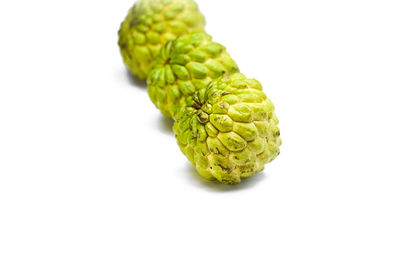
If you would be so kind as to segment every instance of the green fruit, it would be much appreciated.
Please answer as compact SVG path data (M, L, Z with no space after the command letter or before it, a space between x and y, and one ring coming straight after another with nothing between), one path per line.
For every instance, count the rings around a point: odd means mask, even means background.
M186 98L193 95L196 91L206 87L212 81L222 76L229 75L238 72L238 68L235 62L226 51L225 47L217 43L212 41L212 37L203 32L196 32L181 36L165 45L156 59L154 66L150 72L147 80L149 96L156 107L160 109L163 114L168 117L173 117Z
M157 55L164 44L182 34L194 31L203 30L205 23L203 15L199 12L197 4L192 0L139 0L130 10L127 16L121 25L119 32L119 42L120 50L126 65L132 73L142 79L146 79Z
M187 106L181 108L175 117L174 132L181 150L195 166L200 175L209 180L217 180L226 184L238 184L242 178L247 178L263 170L266 163L270 162L278 156L280 152L279 148L281 144L280 133L278 126L278 120L274 113L274 107L272 103L262 91L262 85L255 79L248 79L242 74L238 73L233 75L228 79L219 79L213 82L206 88L199 90L193 97L189 97L186 102Z

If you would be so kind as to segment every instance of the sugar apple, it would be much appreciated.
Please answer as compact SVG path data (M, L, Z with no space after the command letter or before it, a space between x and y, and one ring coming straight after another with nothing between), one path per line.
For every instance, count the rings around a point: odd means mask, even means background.
M197 4L192 0L138 0L130 10L127 16L121 25L119 32L119 44L121 53L125 63L129 70L135 75L142 79L146 79L147 75L153 64L155 58L158 54L161 48L167 41L175 39L176 37L185 33L204 29L205 19L198 9Z
M231 75L229 79L221 78L213 82L207 87L198 91L194 96L187 99L187 106L180 109L175 117L174 133L181 150L195 166L200 175L209 180L215 180L227 184L235 184L240 183L241 179L249 177L263 170L266 163L270 162L278 156L280 152L279 148L281 144L280 131L278 127L278 120L274 113L274 107L272 103L262 91L262 85L255 79L248 79L241 73Z
M173 117L178 109L187 97L192 95L198 90L206 87L213 80L219 77L232 74L239 71L239 69L235 62L226 51L225 47L213 41L211 36L203 32L197 32L184 35L179 37L173 41L168 42L162 49L155 62L154 66L150 72L147 80L149 96L156 107L160 109L163 114L168 117Z

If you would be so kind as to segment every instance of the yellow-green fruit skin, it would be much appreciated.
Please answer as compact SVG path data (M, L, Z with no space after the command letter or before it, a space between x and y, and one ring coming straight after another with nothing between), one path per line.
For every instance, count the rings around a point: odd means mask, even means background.
M281 142L280 133L278 126L279 122L274 112L274 106L270 100L262 91L262 85L255 79L248 79L242 74L233 74L229 79L222 78L212 83L206 88L200 90L191 98L187 100L187 107L182 107L175 117L174 132L180 149L195 166L199 174L208 180L216 180L225 184L235 184L240 183L242 178L247 178L263 170L265 164L271 162L279 155Z
M142 79L146 79L155 59L163 45L181 35L190 32L204 29L205 21L203 16L200 12L196 3L192 0L140 0L135 3L122 23L118 34L120 38L118 42L123 59L130 72Z
M172 41L168 42L161 50L152 69L149 74L147 81L149 95L152 101L159 110L167 117L174 117L180 106L184 104L186 98L190 97L199 90L206 87L212 81L220 77L229 75L238 72L239 68L235 62L226 51L226 48L222 45L213 41L211 36L203 32L196 32L183 35Z

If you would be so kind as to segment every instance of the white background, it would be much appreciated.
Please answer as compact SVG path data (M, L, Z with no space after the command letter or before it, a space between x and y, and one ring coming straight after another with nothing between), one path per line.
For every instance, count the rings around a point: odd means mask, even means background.
M24 0L0 2L0 267L117 266L175 266L264 266L319 266L400 266L400 2L395 0L277 1L260 1L198 0L199 5L207 20L207 30L216 41L225 45L244 73L261 81L267 94L274 102L279 119L283 142L280 156L262 173L238 186L226 186L206 181L199 177L179 150L171 131L172 122L163 118L150 101L144 84L130 78L122 62L117 43L117 29L133 2L129 0L110 1L78 0L64 1Z

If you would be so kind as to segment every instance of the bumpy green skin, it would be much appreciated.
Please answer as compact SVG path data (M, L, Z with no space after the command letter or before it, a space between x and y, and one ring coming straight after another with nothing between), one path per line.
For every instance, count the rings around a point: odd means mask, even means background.
M198 90L206 87L212 81L222 76L230 75L239 71L238 66L226 51L225 47L217 43L212 41L212 37L203 32L196 32L181 36L165 45L156 59L154 66L150 72L147 80L149 97L158 109L167 117L173 117L176 113L180 106L184 103L185 99L193 95Z
M130 10L127 16L121 25L119 32L119 44L121 53L125 63L128 68L132 73L142 79L146 79L155 59L163 45L167 42L174 39L178 36L190 32L204 29L205 21L203 15L199 12L197 4L192 0L139 0Z
M174 131L181 150L195 166L200 175L209 180L217 180L226 184L235 184L240 183L241 179L249 177L263 170L266 163L270 162L278 156L280 152L279 148L281 144L280 133L278 126L278 120L274 113L274 107L272 103L262 91L262 85L256 80L247 78L242 74L235 74L229 79L220 79L212 83L206 88L198 91L193 98L187 100L188 106L180 109L175 118Z

